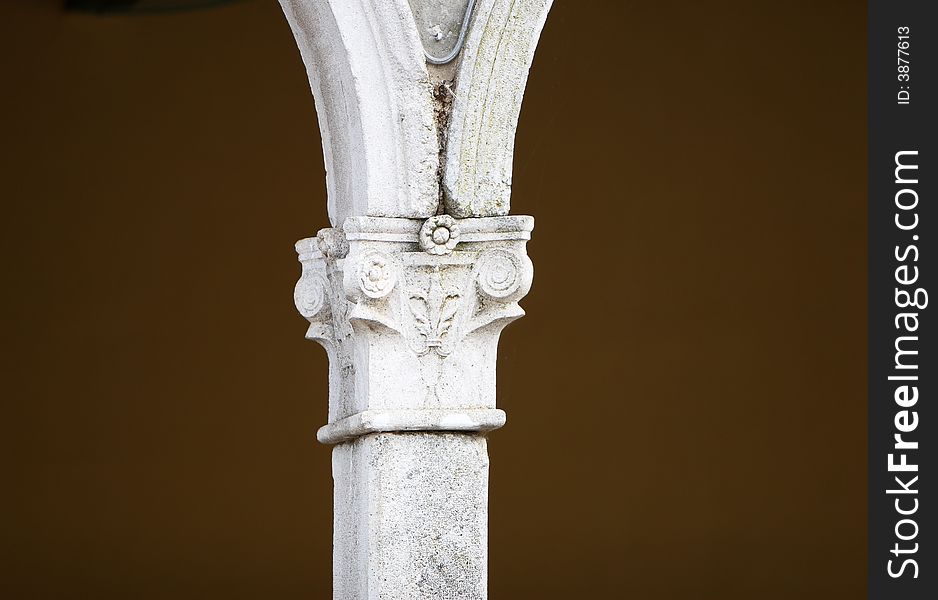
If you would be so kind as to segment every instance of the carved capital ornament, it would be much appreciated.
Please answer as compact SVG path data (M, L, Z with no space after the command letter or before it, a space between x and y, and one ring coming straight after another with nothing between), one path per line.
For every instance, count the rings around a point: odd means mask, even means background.
M495 407L495 365L498 337L505 325L525 314L517 303L530 289L534 269L525 249L534 223L530 217L446 219L450 232L459 226L459 242L443 253L454 236L444 243L425 245L427 227L438 232L440 219L435 216L423 222L405 219L358 217L346 220L343 230L327 229L296 244L303 272L294 292L297 309L310 322L307 337L324 345L334 370L331 385L329 424L320 429L318 436L323 443L334 443L373 431L418 430L488 431L504 424L504 413ZM321 249L342 234L347 242L347 251L336 256Z

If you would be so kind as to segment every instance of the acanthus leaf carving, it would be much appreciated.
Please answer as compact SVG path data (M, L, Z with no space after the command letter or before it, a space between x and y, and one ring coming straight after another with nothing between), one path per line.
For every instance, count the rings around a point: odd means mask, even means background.
M437 266L428 268L427 272L417 274L414 284L410 285L407 292L408 300L407 305L413 318L414 331L410 333L411 346L419 356L433 350L442 357L451 353L455 337L452 333L463 295L458 284L452 281L445 281L441 270L445 267ZM452 273L451 269L443 272ZM453 279L450 274L446 279Z

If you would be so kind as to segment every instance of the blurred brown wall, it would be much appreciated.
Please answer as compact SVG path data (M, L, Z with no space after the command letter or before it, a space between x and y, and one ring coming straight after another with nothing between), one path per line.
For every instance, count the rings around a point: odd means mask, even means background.
M506 331L499 360L499 401L510 423L491 437L491 598L859 599L865 588L865 5L862 1L816 2L558 0L541 41L518 133L512 210L538 219L530 250L537 271L525 318ZM326 225L323 166L313 103L290 31L273 0L168 16L94 17L62 14L56 1L3 3L0 27L4 297L3 411L4 501L1 594L4 598L278 599L330 597L331 509L330 452L313 441L326 415L326 361L291 304L298 269L292 243Z

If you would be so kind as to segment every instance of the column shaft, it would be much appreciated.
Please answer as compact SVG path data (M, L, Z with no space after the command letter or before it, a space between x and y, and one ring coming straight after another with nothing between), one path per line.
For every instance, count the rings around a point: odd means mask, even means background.
M486 439L472 434L415 432L370 434L338 445L333 449L333 473L335 485L334 550L334 598L344 600L481 600L486 598L487 574L487 518L488 462Z

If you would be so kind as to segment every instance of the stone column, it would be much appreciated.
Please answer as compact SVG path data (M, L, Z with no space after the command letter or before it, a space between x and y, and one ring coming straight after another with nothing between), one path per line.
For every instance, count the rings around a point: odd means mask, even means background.
M552 0L281 0L306 64L318 112L326 165L330 227L296 245L303 271L295 292L296 307L310 323L307 336L326 347L330 369L329 418L317 439L334 447L334 599L486 599L488 459L485 434L505 424L505 413L496 407L496 352L501 329L524 314L518 303L530 288L534 270L525 250L534 224L530 216L508 216L514 135L528 70Z

